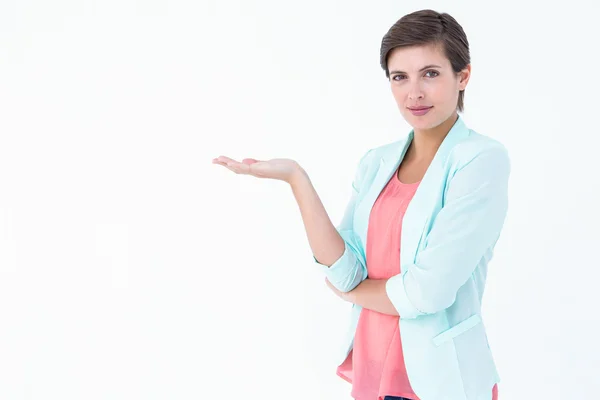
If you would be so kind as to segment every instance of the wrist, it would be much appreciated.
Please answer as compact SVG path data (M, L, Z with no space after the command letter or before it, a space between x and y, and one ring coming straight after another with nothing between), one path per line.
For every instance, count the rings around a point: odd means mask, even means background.
M300 184L308 178L308 176L305 170L298 164L297 164L293 171L290 175L288 182L292 187L298 186Z

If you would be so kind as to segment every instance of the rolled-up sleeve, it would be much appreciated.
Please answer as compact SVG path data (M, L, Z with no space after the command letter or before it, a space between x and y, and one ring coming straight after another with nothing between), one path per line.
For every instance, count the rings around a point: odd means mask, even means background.
M364 178L368 161L368 157L372 150L369 150L361 159L358 165L352 184L352 192L351 197L346 206L342 220L336 227L345 244L344 252L339 259L334 262L331 266L321 264L313 255L313 259L334 287L343 292L347 292L352 290L367 277L366 261L360 240L353 228L354 213L356 204Z

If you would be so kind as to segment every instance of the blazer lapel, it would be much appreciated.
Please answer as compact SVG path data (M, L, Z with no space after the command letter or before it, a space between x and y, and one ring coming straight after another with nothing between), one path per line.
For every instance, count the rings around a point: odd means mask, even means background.
M443 194L448 171L447 164L448 157L453 147L469 135L469 130L464 123L463 119L459 116L457 120L441 144L408 206L402 222L401 243L401 266L408 265L415 262L418 249L421 241L427 231L426 226L429 222L437 204L440 203L440 198Z
M385 147L381 156L376 174L373 178L368 190L361 200L355 212L354 221L354 228L360 239L365 253L364 256L366 260L366 245L369 219L372 208L380 193L395 173L407 150L412 138L413 133L412 130L407 139L393 143Z

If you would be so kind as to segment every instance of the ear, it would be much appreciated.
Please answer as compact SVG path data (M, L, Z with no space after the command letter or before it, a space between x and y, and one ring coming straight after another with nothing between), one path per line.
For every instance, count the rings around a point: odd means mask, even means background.
M471 64L468 64L463 70L459 72L458 77L459 75L459 89L460 91L465 90L466 87L470 78L471 72Z

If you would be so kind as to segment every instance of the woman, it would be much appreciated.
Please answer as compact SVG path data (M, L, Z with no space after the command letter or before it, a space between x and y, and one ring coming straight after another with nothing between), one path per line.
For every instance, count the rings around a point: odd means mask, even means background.
M336 373L352 384L352 397L358 400L407 399L434 400L496 400L499 378L488 343L481 313L481 303L489 262L503 226L508 206L509 157L504 146L495 140L469 129L458 112L463 111L464 93L471 71L468 42L462 27L448 14L424 10L405 15L391 27L382 40L380 60L401 114L413 128L406 138L368 151L360 160L352 186L354 191L338 228L333 226L305 171L291 159L260 161L249 159L238 162L224 156L212 161L237 173L282 180L290 184L299 207L315 261L325 274L327 284L341 298L353 304L350 327Z

